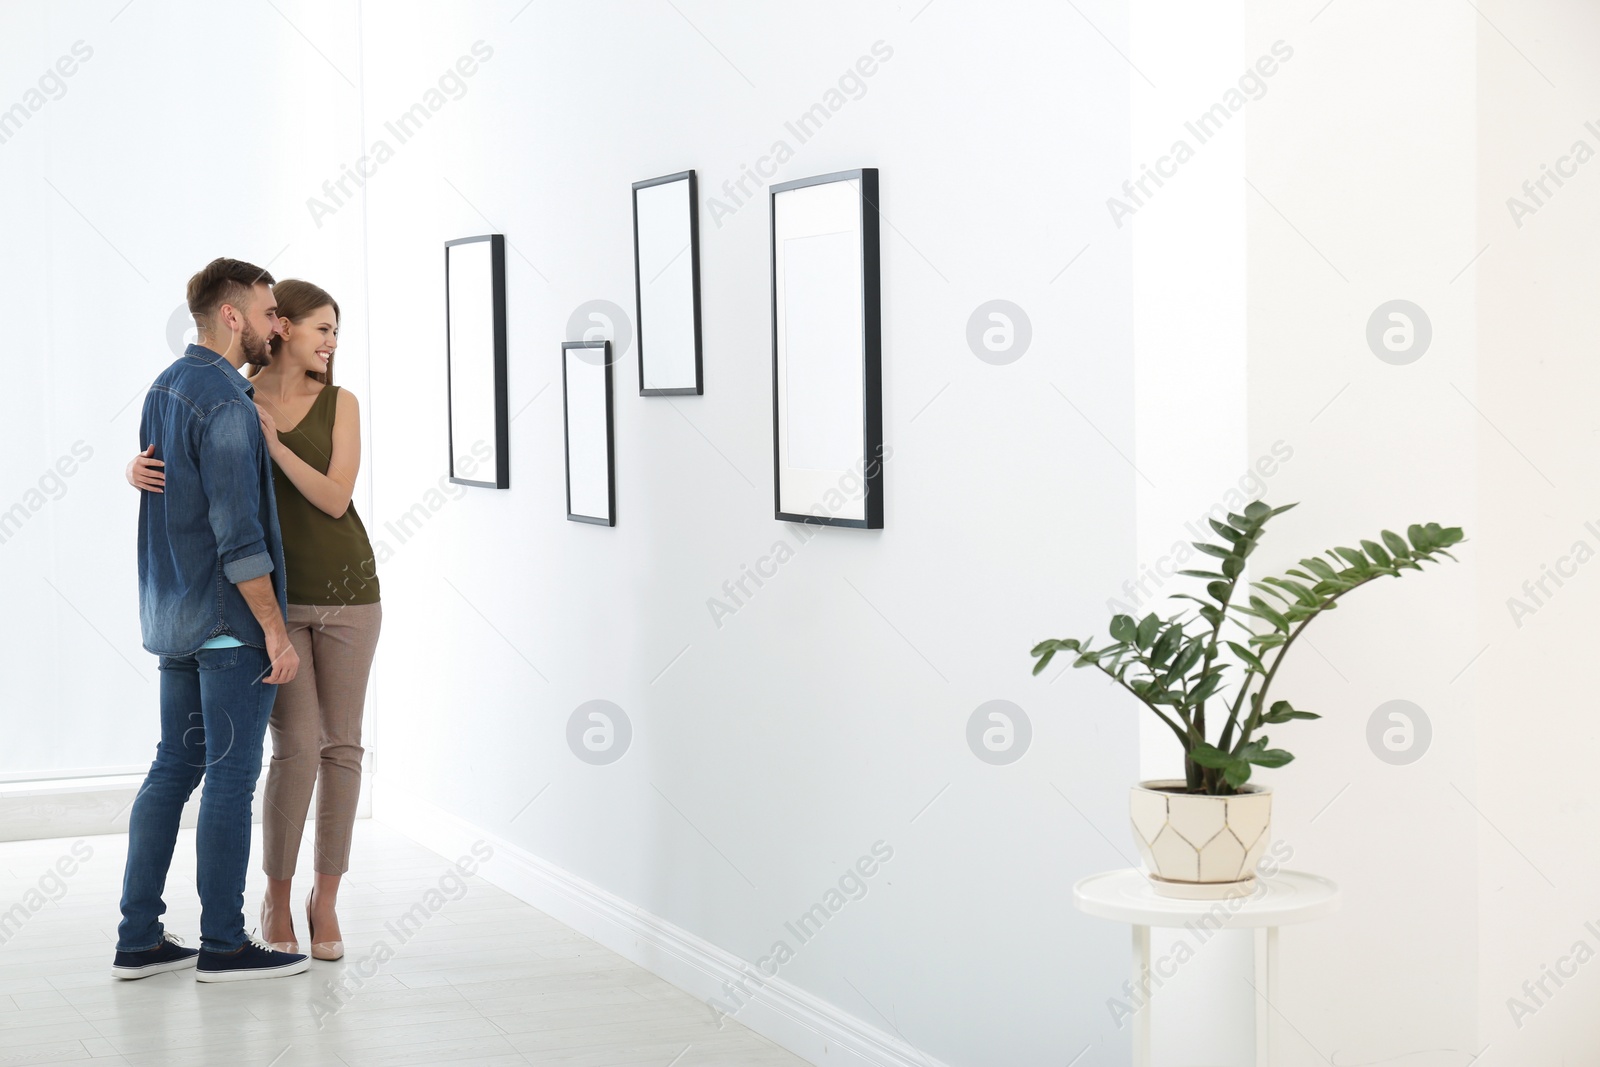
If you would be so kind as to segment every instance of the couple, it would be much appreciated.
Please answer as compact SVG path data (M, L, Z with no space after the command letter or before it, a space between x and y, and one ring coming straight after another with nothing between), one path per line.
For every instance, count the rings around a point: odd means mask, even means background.
M200 982L236 981L299 974L310 966L293 929L289 891L314 783L318 798L313 889L306 900L307 942L318 960L343 955L335 906L341 876L347 869L361 774L361 717L381 616L373 549L350 500L361 455L356 398L331 384L340 308L324 290L301 280L276 283L266 270L220 257L189 280L186 300L199 328L198 341L155 379L144 402L139 439L149 445L128 467L128 480L140 489L138 571L143 645L159 657L161 735L155 759L133 805L113 976L129 980L193 966ZM161 924L164 890L184 804L203 779L197 834L200 949L187 948ZM274 752L265 789L263 832L267 885L259 938L246 935L242 908L252 826L252 803L270 718Z

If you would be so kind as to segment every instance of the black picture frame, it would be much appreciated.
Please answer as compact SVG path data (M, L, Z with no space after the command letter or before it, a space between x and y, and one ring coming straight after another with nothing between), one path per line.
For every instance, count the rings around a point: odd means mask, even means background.
M770 293L771 297L774 495L774 512L776 520L861 529L882 529L884 521L884 453L882 435L882 322L879 223L879 173L877 168L861 168L808 177L769 186ZM860 366L862 402L861 479L864 486L860 517L786 510L780 416L783 411L786 356L780 358L779 225L780 198L787 193L816 186L855 181L858 185L861 334L860 341Z
M610 340L562 341L563 432L566 479L566 510L569 521L612 527L616 524L615 449L612 356ZM580 355L583 350L597 351L602 361L596 372L603 375L606 515L598 515L575 511L573 504L572 392L570 371L574 358L590 364L594 361Z
M447 241L444 248L445 258L447 445L450 483L498 489L509 489L509 439L505 262L505 242L502 234L486 234ZM452 309L450 281L451 249L485 242L489 244L490 266L490 328L492 332L492 353L493 409L495 449L493 480L458 476L456 469L457 449L454 401L456 392L455 377L456 362L466 356L453 351L452 317L464 317L464 309Z
M639 381L639 396L703 395L703 342L702 337L698 190L696 170L691 169L633 183L631 189L633 225L636 309L635 335ZM652 388L646 386L647 341L650 337L644 305L645 282L641 255L639 191L678 182L687 182L690 272L694 375L694 383Z

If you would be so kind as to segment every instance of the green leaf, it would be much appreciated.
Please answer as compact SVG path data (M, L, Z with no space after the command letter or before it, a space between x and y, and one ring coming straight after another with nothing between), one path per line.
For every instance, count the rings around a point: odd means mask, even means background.
M1320 607L1323 603L1323 599L1319 597L1309 588L1300 583L1291 580L1274 577L1269 577L1263 580L1269 584L1289 591L1294 597L1297 605L1313 609Z
M1030 654L1039 658L1032 671L1032 675L1038 675L1049 663L1057 651L1077 651L1081 643L1076 639L1050 639L1040 643L1033 648Z
M1273 703L1269 711L1260 717L1261 723L1275 724L1288 722L1297 719L1319 719L1321 715L1296 709L1286 700L1280 700Z
M1204 542L1190 542L1197 550L1207 555L1226 560L1232 556L1232 550L1230 549Z
M1208 523L1215 532L1229 542L1235 543L1244 538L1246 534L1214 519L1208 518Z
M1336 578L1336 571L1326 562L1317 558L1308 558L1300 561L1302 565L1311 571L1321 579L1332 580Z
M1258 500L1246 505L1244 512L1246 518L1257 524L1263 522L1274 513L1268 504Z
M1251 607L1263 616L1278 630L1288 632L1290 625L1286 618L1260 597L1251 596L1249 600Z
M1247 648L1233 641L1227 641L1229 648L1244 662L1251 668L1261 673L1266 674L1266 668L1259 658Z
M1132 617L1124 614L1119 614L1112 617L1109 629L1112 637L1119 642L1130 643L1136 640L1137 625Z
M1168 683L1183 677L1200 659L1204 650L1204 642L1197 638L1188 644L1173 662L1166 677Z
M1176 571L1176 574L1183 576L1206 579L1223 579L1225 576L1217 572L1187 569Z
M1175 624L1168 627L1156 642L1151 651L1149 659L1152 668L1160 668L1176 653L1185 637L1181 625Z
M1253 582L1252 585L1256 588L1273 596L1277 599L1286 603L1292 603L1296 602L1294 598L1266 582Z
M1223 677L1220 667L1213 667L1213 672L1202 679L1189 693L1189 698L1192 703L1198 704L1208 699L1219 688L1223 681Z
M1362 539L1360 544L1366 555L1381 567L1390 567L1392 559L1382 546L1372 540Z
M1237 761L1233 756L1208 743L1201 743L1193 748L1189 754L1189 758L1198 765L1214 769L1222 769Z
M1239 748L1236 753L1236 758L1248 763L1269 768L1281 767L1292 761L1295 757L1285 750L1267 748L1268 741L1266 737L1251 741Z
M1383 530L1380 535L1382 540L1396 559L1408 559L1411 553L1406 541L1397 534L1389 530Z
M1246 784L1251 776L1251 767L1246 761L1237 761L1223 770L1224 780L1236 790Z
M1148 648L1155 637L1161 621L1154 613L1150 613L1139 623L1136 633L1136 646L1142 650Z
M1244 569L1244 559L1239 556L1229 556L1223 559L1221 566L1224 575L1230 579L1237 579Z
M1364 556L1356 550L1344 547L1335 547L1334 551L1348 562L1354 568L1359 570L1367 568L1368 562Z
M1232 593L1232 582L1223 580L1209 582L1206 587L1207 593L1219 603L1227 603Z

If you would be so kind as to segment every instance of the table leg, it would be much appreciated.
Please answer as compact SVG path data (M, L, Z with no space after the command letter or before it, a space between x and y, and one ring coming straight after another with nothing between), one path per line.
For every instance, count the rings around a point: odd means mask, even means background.
M1150 1067L1151 1021L1152 1006L1150 999L1153 989L1147 989L1146 983L1150 965L1151 942L1150 927L1134 924L1132 928L1132 955L1133 985L1136 997L1142 995L1146 999L1135 1013L1132 1040L1132 1067Z
M1276 926L1257 929L1255 941L1255 997L1256 1059L1257 1067L1272 1067L1271 1041L1271 1014L1277 999L1277 948L1278 930Z

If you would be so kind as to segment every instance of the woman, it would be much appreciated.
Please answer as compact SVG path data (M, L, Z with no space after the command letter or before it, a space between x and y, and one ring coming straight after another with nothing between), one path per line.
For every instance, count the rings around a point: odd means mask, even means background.
M339 306L327 292L305 281L285 280L274 286L281 335L272 339L269 366L249 368L258 413L271 458L287 580L287 631L301 662L297 675L278 692L270 721L274 754L269 767L263 812L264 868L269 883L261 914L261 938L279 950L299 951L291 914L291 885L313 786L317 787L314 884L305 904L312 957L334 961L344 954L335 907L341 876L346 872L362 771L361 724L366 687L382 619L373 548L351 501L360 460L359 409L354 395L332 384L332 365L339 332ZM163 492L164 474L151 446L128 466L128 480L140 489Z

